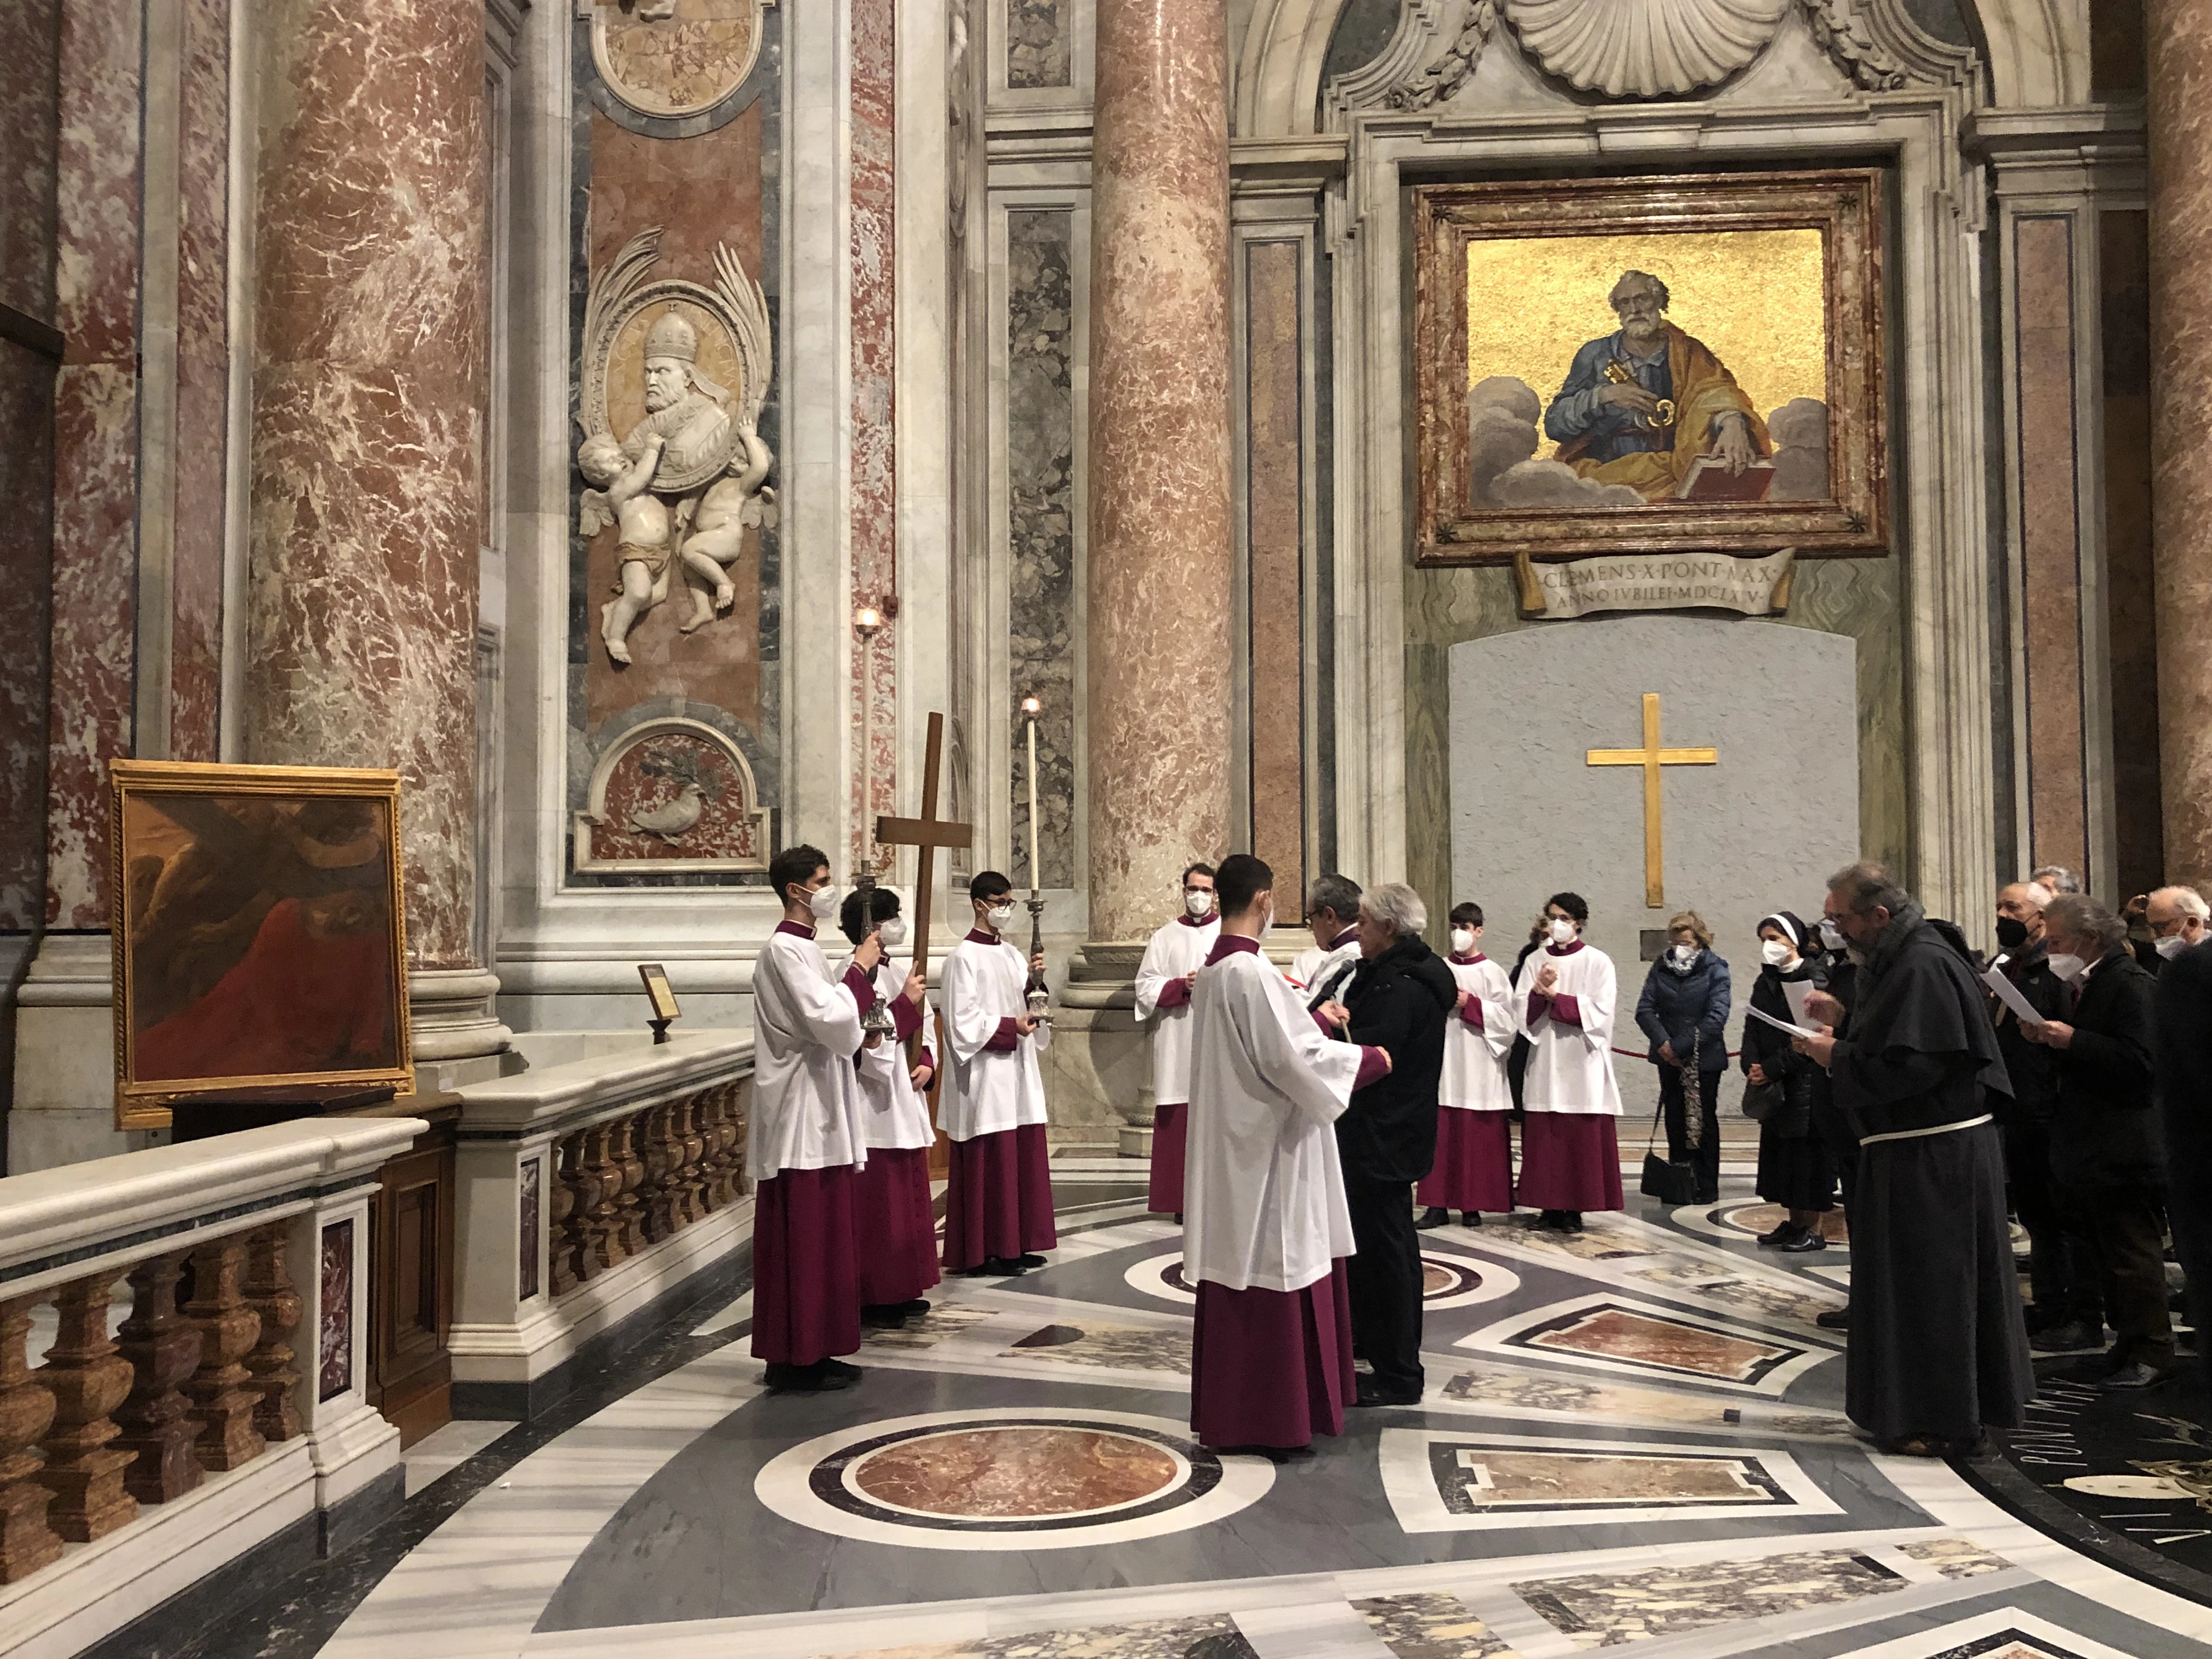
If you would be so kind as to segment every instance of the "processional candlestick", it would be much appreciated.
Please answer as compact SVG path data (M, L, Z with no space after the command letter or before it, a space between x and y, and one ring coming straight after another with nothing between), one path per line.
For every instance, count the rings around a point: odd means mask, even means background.
M1026 717L1030 896L1026 903L1033 922L1029 956L1033 963L1042 954L1042 922L1044 903L1040 889L1036 737L1036 718L1041 709L1041 701L1033 696L1025 699L1021 706ZM1025 994L1028 1010L1041 1024L1049 1024L1049 994L1042 971L1032 965Z

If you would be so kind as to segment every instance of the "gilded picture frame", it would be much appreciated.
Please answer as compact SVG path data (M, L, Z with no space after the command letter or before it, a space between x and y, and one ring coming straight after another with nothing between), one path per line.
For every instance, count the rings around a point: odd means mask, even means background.
M1888 551L1891 514L1885 372L1884 173L1867 167L1785 173L1422 185L1413 189L1415 558L1423 565L1486 565L1605 553L1711 551L1867 556Z
M118 1129L168 1127L177 1103L289 1091L307 1101L386 1085L402 1094L413 1092L398 775L394 770L225 765L120 760L111 763L115 1121Z

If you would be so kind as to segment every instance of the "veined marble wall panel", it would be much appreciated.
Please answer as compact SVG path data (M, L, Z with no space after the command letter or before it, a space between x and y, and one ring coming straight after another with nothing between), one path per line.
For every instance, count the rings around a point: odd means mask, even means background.
M0 341L0 429L15 435L0 448L0 495L13 505L0 520L0 634L14 644L9 672L0 677L0 932L27 933L38 925L45 908L47 653L52 565L53 398L58 358L9 338ZM0 9L0 129L9 135L6 155L0 159L0 244L10 251L0 267L0 302L37 323L52 325L55 312L54 272L60 0L23 0Z
M630 106L598 77L590 19L579 19L572 41L572 306L577 356L569 365L572 409L582 395L584 305L590 284L640 233L659 227L658 257L645 278L715 286L717 247L725 247L765 296L772 358L781 325L781 11L771 6L758 10L759 41L743 30L714 49L753 54L750 72L708 109L674 118ZM696 591L672 566L665 600L645 611L626 637L631 662L615 662L602 641L603 609L620 586L619 530L609 524L590 537L571 530L566 803L571 814L586 808L589 781L602 758L648 723L673 717L703 722L729 738L745 755L764 807L782 806L781 550L775 497L763 492L767 511L744 530L738 555L726 567L733 601L695 626ZM710 867L742 849L694 835L640 853L709 866L648 873L575 869L575 848L568 848L565 884L574 887L743 884L763 880L758 873ZM771 381L758 420L758 435L778 463L767 476L768 492L781 485L782 391ZM569 503L573 527L586 483L572 470ZM648 73L648 60L631 52L631 72ZM664 781L672 802L683 781L672 774ZM701 825L720 823L727 814L707 813Z
M900 641L896 465L896 0L849 0L851 350L849 498L854 610L872 605L884 621L864 654L855 652L855 672L867 675L869 695L853 699L853 744L867 764L852 768L852 858L857 862L872 845L875 817L897 811L898 738L896 666Z
M1027 761L1019 708L1025 697L1037 696L1038 837L1041 889L1075 885L1074 823L1077 635L1074 212L1067 209L1012 209L1006 213L1006 428L1009 561L1009 652L1007 705L1016 723L1009 749L1012 833L1006 872L1019 885L1030 883Z
M131 750L136 597L140 201L139 155L143 13L137 3L64 6L60 33L59 269L55 321L68 342L56 389L46 923L64 929L104 929L109 918L106 762Z

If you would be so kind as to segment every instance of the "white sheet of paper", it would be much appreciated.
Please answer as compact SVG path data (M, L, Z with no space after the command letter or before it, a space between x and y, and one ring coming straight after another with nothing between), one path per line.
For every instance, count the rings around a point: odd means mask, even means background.
M1817 1024L1808 1015L1807 1000L1817 988L1810 980L1786 981L1783 981L1783 988L1793 1017L1801 1025L1810 1026Z
M1984 982L2004 1006L2024 1024L2039 1024L2046 1023L2044 1016L2037 1011L1999 968L1992 967L1982 975Z
M1759 1009L1747 1006L1746 1011L1748 1016L1793 1036L1812 1037L1826 1035L1824 1031L1776 1018Z

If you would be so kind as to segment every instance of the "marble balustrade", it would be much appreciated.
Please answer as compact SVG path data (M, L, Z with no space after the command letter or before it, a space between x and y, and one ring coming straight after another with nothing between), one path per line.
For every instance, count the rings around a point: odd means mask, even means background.
M333 1512L380 1516L399 1500L398 1436L366 1402L368 1210L381 1165L427 1127L413 1118L287 1124L0 1179L0 1656L13 1659L77 1652L279 1533L319 1516L326 1539Z
M450 1336L458 1416L532 1414L565 1391L561 1370L582 1346L736 1249L749 1235L751 1202L743 1163L754 1048L750 1032L701 1033L653 1046L644 1032L522 1033L515 1039L521 1070L459 1090L456 1316Z

